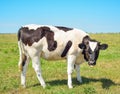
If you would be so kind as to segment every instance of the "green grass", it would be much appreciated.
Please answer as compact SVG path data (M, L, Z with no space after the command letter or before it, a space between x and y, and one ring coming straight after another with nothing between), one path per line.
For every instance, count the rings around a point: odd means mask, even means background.
M18 63L19 55L17 43L17 38L15 34L1 34L0 37L0 94L119 94L120 92L120 35L119 33L117 34L91 34L91 37L102 42L103 43L107 43L109 44L109 48L107 50L103 51L100 52L100 55L97 62L97 64L94 68L89 67L87 63L82 64L81 67L81 75L83 80L83 84L79 84L76 80L76 72L73 72L72 79L73 77L73 84L74 88L72 89L68 89L67 84L67 70L65 60L61 61L47 61L43 59L41 59L43 74L43 76L47 85L48 86L44 89L41 87L38 81L35 73L32 67L32 66L31 62L28 67L27 76L27 83L26 81L27 86L26 88L22 88L20 84L20 73L18 70Z

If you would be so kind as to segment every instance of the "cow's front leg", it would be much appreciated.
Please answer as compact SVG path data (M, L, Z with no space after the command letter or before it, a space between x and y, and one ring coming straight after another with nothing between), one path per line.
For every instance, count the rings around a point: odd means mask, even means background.
M67 65L68 63L67 67L68 79L68 86L69 88L73 88L72 83L72 79L71 74L72 76L72 71L73 71L76 58L74 55L69 55L67 58Z
M77 75L77 81L81 83L82 83L82 79L80 75L80 65L75 64L75 67Z
M43 87L44 89L46 86L46 85L42 76L42 73L40 64L39 60L40 61L39 55L32 58L33 67L37 75L37 77L39 81Z

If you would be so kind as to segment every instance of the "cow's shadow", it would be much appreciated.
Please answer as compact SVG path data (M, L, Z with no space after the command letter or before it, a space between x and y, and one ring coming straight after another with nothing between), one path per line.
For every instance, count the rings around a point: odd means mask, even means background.
M89 84L91 82L101 82L102 84L102 88L105 89L109 89L110 87L111 86L116 85L120 85L120 84L118 84L109 79L105 78L100 78L98 79L94 78L90 78L82 77L83 82L81 83L80 83L75 79L77 78L72 78L73 84L74 85L76 86L77 85ZM51 85L52 86L61 85L65 85L66 84L67 86L67 79L63 79L65 80L56 80L45 82Z
M118 84L109 79L105 78L98 78L100 79L92 78L82 77L83 82L81 83L80 83L75 79L77 78L72 78L73 84L75 86L86 84L89 84L91 82L101 82L102 84L102 88L105 89L109 89L111 85L112 86L115 85L120 85L120 84ZM67 79L62 79L64 80L57 80L47 81L46 84L49 84L51 86L63 85L67 85ZM35 87L41 85L38 83L36 84L35 84L29 87Z

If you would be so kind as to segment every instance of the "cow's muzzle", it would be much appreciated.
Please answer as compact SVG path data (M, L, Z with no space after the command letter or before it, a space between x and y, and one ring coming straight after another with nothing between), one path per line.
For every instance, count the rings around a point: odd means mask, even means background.
M96 65L96 62L94 61L88 61L89 66L93 67L94 66Z

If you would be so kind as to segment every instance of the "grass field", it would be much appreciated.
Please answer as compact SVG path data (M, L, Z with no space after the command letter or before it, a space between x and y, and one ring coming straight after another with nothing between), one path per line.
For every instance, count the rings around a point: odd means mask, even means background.
M83 80L82 84L77 83L76 78L76 72L73 72L72 79L73 77L73 84L74 88L72 89L68 89L67 84L67 73L66 64L64 60L62 61L46 61L42 59L41 59L43 74L43 76L47 85L48 86L44 89L41 87L38 81L35 73L30 62L27 73L27 83L26 81L27 86L26 88L22 88L20 84L20 73L18 70L18 62L19 56L17 42L17 38L15 34L1 34L0 37L0 94L120 94L120 33L117 34L91 34L91 37L96 39L102 42L102 43L106 43L109 44L109 48L106 50L101 52L97 62L97 64L94 68L89 67L87 63L82 64L81 67L81 75Z

